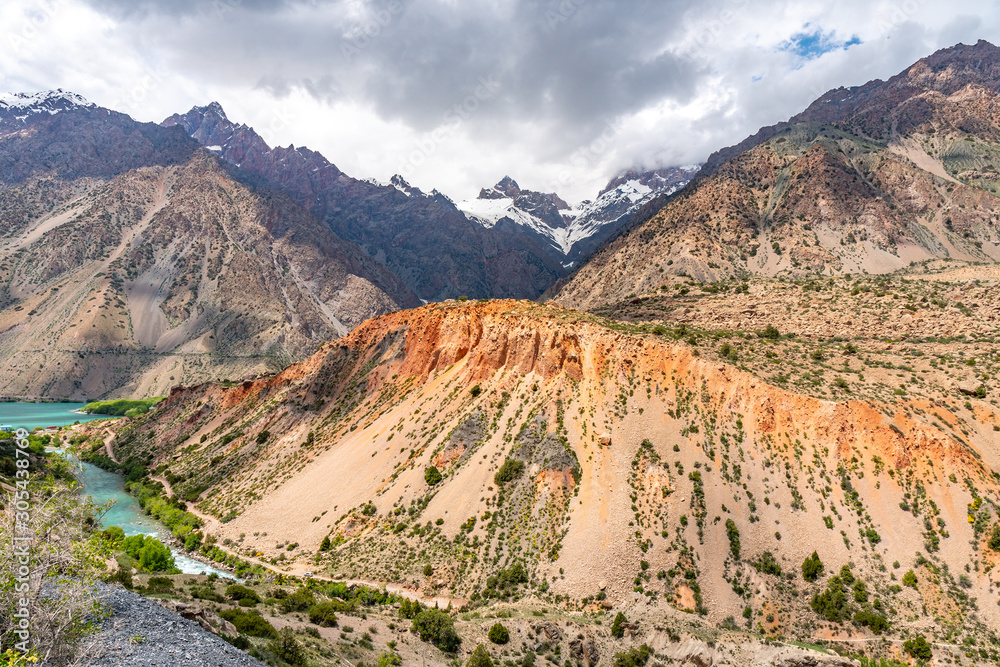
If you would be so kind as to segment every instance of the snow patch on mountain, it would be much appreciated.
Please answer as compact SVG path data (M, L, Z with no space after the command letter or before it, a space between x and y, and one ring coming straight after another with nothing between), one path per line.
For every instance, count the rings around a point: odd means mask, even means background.
M6 93L0 92L0 114L7 115L3 112L13 112L14 117L23 120L34 114L46 113L53 115L62 111L78 108L96 108L95 104L91 103L78 94L58 90L33 93Z
M614 178L595 200L582 202L570 208L555 194L544 194L520 189L509 176L492 188L484 188L478 198L459 202L455 205L471 220L490 229L504 221L525 228L547 240L565 259L564 266L572 266L579 258L570 258L576 245L603 232L612 232L627 220L630 215L656 196L672 194L684 187L698 169L700 165L687 165L682 167L643 172L631 170ZM550 209L544 219L539 215L541 208L538 204L546 201L562 204L554 217Z

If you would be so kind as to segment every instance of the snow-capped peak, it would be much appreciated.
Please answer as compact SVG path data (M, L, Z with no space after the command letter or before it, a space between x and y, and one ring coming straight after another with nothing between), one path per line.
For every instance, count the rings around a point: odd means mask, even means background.
M24 118L32 114L47 112L51 115L74 108L85 108L97 106L77 94L57 89L57 90L34 93L0 93L0 112L9 111L24 114L17 117Z
M622 224L640 207L660 194L671 194L683 187L697 170L697 165L647 171L640 169L627 170L612 180L596 199L571 207L555 194L546 194L523 190L510 177L506 177L493 187L482 189L478 198L460 202L456 205L470 219L488 228L494 227L504 220L546 240L569 267L601 238L605 238Z

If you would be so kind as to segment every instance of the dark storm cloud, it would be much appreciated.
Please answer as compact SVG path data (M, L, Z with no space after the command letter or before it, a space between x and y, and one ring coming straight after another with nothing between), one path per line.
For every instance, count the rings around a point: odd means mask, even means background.
M489 81L498 82L497 92L477 111L477 123L499 132L522 120L558 129L569 144L584 139L612 119L664 98L684 102L694 93L703 66L696 59L665 50L691 1L521 0L503 3L479 1L390 0L351 2L232 0L166 2L117 0L90 0L92 6L136 27L138 33L153 32L159 45L187 76L236 81L281 95L297 87L326 102L348 99L373 106L382 118L400 120L421 132L440 125L448 112Z

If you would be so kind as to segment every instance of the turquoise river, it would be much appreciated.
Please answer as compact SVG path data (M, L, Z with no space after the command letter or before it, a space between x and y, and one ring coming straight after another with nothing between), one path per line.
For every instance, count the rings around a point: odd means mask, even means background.
M77 470L76 476L82 487L82 492L92 498L99 505L114 501L111 507L103 516L101 522L105 527L113 525L121 527L127 535L143 534L160 536L169 534L168 530L143 512L136 500L125 492L121 476L72 458ZM81 414L76 411L83 407L83 403L28 403L0 402L0 425L8 425L29 430L38 427L66 426L74 423L103 418L99 416ZM191 558L171 547L177 567L185 574L206 574L214 572L221 576L232 577L232 575Z

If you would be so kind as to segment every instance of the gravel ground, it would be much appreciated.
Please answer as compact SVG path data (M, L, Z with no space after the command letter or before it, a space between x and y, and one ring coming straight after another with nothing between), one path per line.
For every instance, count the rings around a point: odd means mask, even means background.
M93 667L147 666L152 667L255 667L263 664L200 627L197 623L185 619L152 601L130 591L99 584L99 593L113 614L102 623L102 629L94 638L95 642L90 653L94 656L87 664ZM133 641L137 637L143 637L144 641Z

